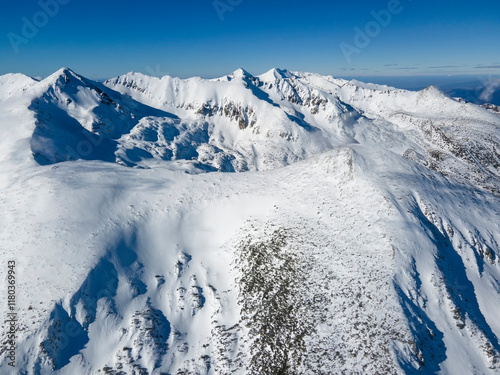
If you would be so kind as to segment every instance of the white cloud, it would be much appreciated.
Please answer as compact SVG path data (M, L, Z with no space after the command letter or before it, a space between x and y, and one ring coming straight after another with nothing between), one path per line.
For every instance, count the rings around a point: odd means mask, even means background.
M488 77L488 79L484 80L482 80L483 88L479 97L479 99L480 99L486 102L490 101L492 99L493 95L497 89L500 89L500 78L496 78Z

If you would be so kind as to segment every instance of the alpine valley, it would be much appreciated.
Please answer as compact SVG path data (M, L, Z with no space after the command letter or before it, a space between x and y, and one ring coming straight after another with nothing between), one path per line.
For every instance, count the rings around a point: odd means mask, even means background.
M65 68L40 81L20 74L0 75L0 275L6 281L9 261L15 261L15 309L9 309L7 282L1 283L0 374L120 375L243 374L262 375L321 374L500 374L500 109L493 105L478 106L446 95L432 86L418 92L306 73L275 69L256 77L241 69L218 79L155 77L132 73L98 83ZM9 338L8 312L17 314L15 340Z

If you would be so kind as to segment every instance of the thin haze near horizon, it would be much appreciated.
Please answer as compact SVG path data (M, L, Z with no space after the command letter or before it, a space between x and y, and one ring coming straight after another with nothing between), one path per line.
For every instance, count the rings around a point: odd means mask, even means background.
M64 65L92 79L107 78L134 71L156 76L169 75L182 77L197 76L210 77L223 76L241 66L253 74L260 74L274 67L347 77L462 75L477 76L500 75L500 50L498 46L500 3L492 0L462 1L415 1L408 0L333 2L238 0L209 0L179 2L157 1L115 1L40 0L25 2L10 2L3 5L0 26L0 74L19 72L36 77L45 77Z

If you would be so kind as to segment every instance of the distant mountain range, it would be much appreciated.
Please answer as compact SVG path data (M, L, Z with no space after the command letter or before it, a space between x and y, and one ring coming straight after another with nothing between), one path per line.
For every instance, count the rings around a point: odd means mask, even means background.
M490 87L486 87L482 86L480 82L472 82L468 88L464 83L465 87L443 88L443 91L450 96L463 98L469 102L476 104L492 104L500 107L500 78L497 82Z
M478 106L467 95L431 86L417 92L310 73L273 69L256 77L241 69L217 79L153 77L134 72L98 83L65 68L40 81L18 73L0 76L0 234L3 275L10 260L16 263L16 350L12 351L7 322L2 322L1 374L491 374L500 372L500 112L493 92L491 105ZM0 303L0 314L7 316L8 303Z

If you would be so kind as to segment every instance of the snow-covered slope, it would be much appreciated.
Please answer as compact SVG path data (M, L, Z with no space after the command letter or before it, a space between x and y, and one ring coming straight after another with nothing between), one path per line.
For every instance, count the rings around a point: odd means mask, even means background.
M2 276L6 274L8 260L16 260L17 321L16 368L10 367L6 322L2 322L1 374L500 374L500 248L500 117L492 111L451 99L432 87L416 93L393 88L277 69L255 77L242 69L219 79L152 78L133 72L99 84L64 68L40 82L21 75L0 76L0 208ZM7 315L7 303L2 303L0 313ZM7 285L3 284L0 295L7 296Z

